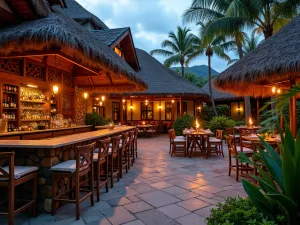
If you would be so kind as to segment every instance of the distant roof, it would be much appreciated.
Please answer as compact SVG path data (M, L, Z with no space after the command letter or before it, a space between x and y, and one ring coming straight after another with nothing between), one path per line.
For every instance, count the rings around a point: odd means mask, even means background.
M138 75L148 84L148 89L146 92L134 93L126 93L124 94L137 95L182 95L191 96L208 97L207 93L193 83L183 78L176 72L166 67L149 54L143 50L136 48L136 51L140 66L140 71L138 71Z
M239 99L243 98L241 96L237 96L233 94L230 93L217 90L214 85L214 80L215 80L214 78L211 82L212 86L212 94L215 101L221 101L232 100ZM202 88L209 96L209 86L207 82Z
M55 9L63 13L76 21L80 23L88 22L89 21L93 23L96 27L98 29L106 29L108 28L104 22L102 21L96 16L87 10L82 6L75 0L65 0L67 7L68 8L62 8L59 6L53 6Z
M93 30L91 31L93 35L97 36L96 37L107 45L110 46L120 39L126 32L130 30L129 27L124 27L126 28L107 29L99 30Z

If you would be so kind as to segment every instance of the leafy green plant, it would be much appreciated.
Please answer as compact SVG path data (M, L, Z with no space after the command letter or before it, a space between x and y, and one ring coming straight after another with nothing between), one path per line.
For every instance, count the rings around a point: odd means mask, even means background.
M223 116L216 116L218 117L213 117L211 121L208 122L208 127L214 134L216 131L217 130L225 130L225 128L235 127L235 121L227 117Z
M172 127L175 131L176 135L182 135L182 131L186 128L189 128L194 127L195 123L195 118L190 116L187 114L181 117L176 119L172 126Z
M280 156L267 142L260 138L260 140L264 147L265 151L260 149L251 159L241 152L238 157L240 161L248 163L257 169L262 177L252 176L257 181L259 185L258 187L248 181L244 180L242 182L245 190L249 197L257 208L259 210L263 212L265 216L274 219L278 214L282 214L287 220L285 224L292 225L299 224L300 218L300 195L299 191L300 187L300 130L295 141L289 128L286 128L284 136L282 132L279 128L281 139L281 143L279 147L281 154ZM264 167L266 168L266 171L252 161L256 158L259 158L262 162Z
M86 116L85 121L86 125L99 126L106 125L108 122L104 117L95 112L91 112L93 113L87 113Z
M229 117L231 113L231 110L229 106L225 104L220 104L222 105L218 105L217 104L216 109L218 116L224 116Z
M239 121L235 121L235 126L244 126L245 125L245 121L243 120Z
M212 108L208 106L204 106L202 110L201 111L199 118L203 121L209 121L214 117L214 113Z
M269 221L254 205L251 200L247 198L245 200L241 197L233 197L231 198L227 198L224 203L218 203L217 208L211 209L211 215L207 219L207 225L246 225L271 225L280 224L273 221ZM282 220L279 217L278 220Z

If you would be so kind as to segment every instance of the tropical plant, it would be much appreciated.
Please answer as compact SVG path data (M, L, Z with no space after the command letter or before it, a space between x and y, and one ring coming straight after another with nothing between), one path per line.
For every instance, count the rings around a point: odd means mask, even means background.
M203 107L200 114L199 118L203 121L207 121L207 122L211 120L214 116L214 113L212 107L210 107L206 105L206 106Z
M87 113L86 116L85 121L86 125L98 126L105 125L109 122L104 118L104 117L99 114L95 112L91 112L93 113Z
M216 110L219 116L224 116L229 117L231 113L231 110L229 106L225 104L220 104L222 105L217 105L216 108Z
M191 82L196 83L197 79L197 76L193 73L185 73L184 76L184 78Z
M213 110L215 115L217 115L216 107L215 104L212 92L211 77L212 77L211 70L211 59L215 53L218 57L225 60L230 61L230 57L225 53L226 50L232 48L232 46L233 42L231 41L226 42L226 41L225 37L221 36L210 40L204 38L205 30L208 24L204 24L198 21L198 25L200 25L200 37L196 39L197 41L194 45L194 52L190 55L189 56L186 62L186 64L203 54L207 55L208 61L208 77L209 93L211 98Z
M186 114L181 117L176 119L173 124L172 127L175 131L176 135L182 135L182 131L186 128L189 128L194 127L195 123L195 118L190 116L187 114Z
M218 203L216 208L211 209L211 213L207 219L207 225L217 225L221 224L230 225L270 225L281 224L283 219L282 216L278 216L278 218L276 218L276 222L268 220L254 205L249 198L235 197L236 198L231 197L226 199L224 203Z
M216 130L221 130L225 131L225 128L231 128L235 126L235 121L229 118L230 117L220 116L215 116L217 117L213 117L208 123L208 128L214 133L216 133Z
M244 38L242 48L243 55L246 55L253 50L258 46L260 42L259 37L260 39L260 35L256 35L255 32L252 32L251 36L250 36L246 34L245 33ZM232 59L232 60L228 62L228 65L232 64L239 60L240 59ZM237 56L238 54L238 50L235 46L235 48L231 49Z
M184 65L188 56L192 54L194 50L193 45L195 42L195 35L191 33L191 30L187 28L186 27L182 28L178 26L177 29L177 33L171 32L169 34L169 39L163 41L161 45L162 49L156 49L151 51L150 54L153 55L161 55L167 57L169 57L164 61L164 65L168 67L179 63L181 66L181 74L183 78L184 76Z

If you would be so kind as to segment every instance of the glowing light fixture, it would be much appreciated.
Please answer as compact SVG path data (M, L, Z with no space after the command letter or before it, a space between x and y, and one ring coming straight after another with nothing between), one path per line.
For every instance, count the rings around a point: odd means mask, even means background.
M174 100L170 101L173 103L176 101Z
M57 85L53 85L53 93L55 94L59 93L58 92L59 87Z
M272 88L272 92L274 95L276 91L276 87L274 85Z
M88 98L88 93L86 91L83 95L85 100L86 99Z
M100 106L103 106L103 102L101 100L99 103Z
M97 102L99 99L100 98L96 98Z
M127 101L124 99L121 101L124 103Z
M253 126L253 122L251 117L249 117L249 127L252 128Z
M133 109L133 105L131 105L128 107L132 110Z
M281 89L278 89L277 92L279 95L281 93Z
M102 96L101 99L103 102L105 100L105 96Z
M38 86L30 84L27 84L27 87L36 88L38 88Z

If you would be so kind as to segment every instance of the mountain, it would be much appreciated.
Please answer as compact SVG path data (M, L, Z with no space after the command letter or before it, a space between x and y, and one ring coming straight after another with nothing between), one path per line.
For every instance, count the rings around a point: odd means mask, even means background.
M189 67L185 67L185 73L193 73L198 77L200 77L207 78L208 74L208 66L204 65L197 65L195 66ZM218 72L212 68L211 67L212 75L217 75L220 73ZM177 70L181 71L181 67L172 67L171 69L175 71Z

